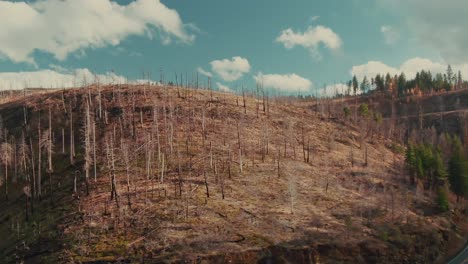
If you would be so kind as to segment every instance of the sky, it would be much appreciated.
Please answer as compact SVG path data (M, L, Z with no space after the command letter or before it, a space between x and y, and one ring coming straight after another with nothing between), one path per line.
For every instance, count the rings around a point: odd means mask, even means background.
M258 82L275 93L328 94L343 88L345 83L355 75L361 80L365 76L374 76L379 73L397 74L403 71L410 79L418 71L444 72L450 63L455 71L460 70L464 76L468 75L468 34L464 34L464 25L468 25L468 0L335 0L323 1L301 0L191 0L54 0L0 1L0 89L20 89L26 87L71 87L86 84L97 80L101 83L136 82L148 79L158 81L162 72L166 80L175 82L175 75L191 78L198 73L201 83L206 83L209 76L213 87L226 92L239 91L242 86L252 90Z

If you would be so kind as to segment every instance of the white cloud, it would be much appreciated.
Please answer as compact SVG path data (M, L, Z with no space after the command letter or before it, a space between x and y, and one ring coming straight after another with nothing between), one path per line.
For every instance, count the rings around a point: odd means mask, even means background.
M378 74L384 74L389 73L392 75L399 73L399 70L393 67L387 65L379 61L370 61L365 64L354 66L352 68L350 72L353 77L355 74L358 79L358 80L362 80L364 76L368 76L368 78L376 76Z
M211 72L205 70L201 67L198 67L197 69L198 73L199 73L207 77L208 77L212 78L213 76Z
M310 17L310 21L313 22L317 21L317 20L321 17L317 15L315 16Z
M283 75L277 74L262 74L261 72L254 76L255 81L261 83L266 88L271 88L276 89L280 91L287 92L309 92L313 85L311 81L296 74L287 74Z
M67 69L59 65L51 64L49 64L49 68L55 71L60 72L67 72Z
M407 77L413 78L415 77L417 72L423 70L427 71L431 71L432 74L439 73L445 73L447 68L447 65L442 65L441 63L435 62L430 61L432 60L421 58L415 58L408 60L402 64L399 68L398 72L404 72ZM458 64L453 66L458 67Z
M225 81L231 82L240 79L244 74L249 72L251 67L248 60L244 58L236 56L231 59L215 60L210 63L213 71L218 75Z
M145 35L151 38L156 31L164 44L168 44L174 39L180 42L189 43L193 41L195 36L188 32L177 11L170 9L158 0L136 0L127 5L121 5L111 0L42 0L31 2L18 2L0 1L0 54L14 62L26 62L34 64L33 52L37 50L52 54L57 60L65 60L70 53L77 52L84 53L85 48L98 48L108 46L116 46L124 39L132 35Z
M227 92L231 93L234 91L229 87L227 86L222 84L222 83L217 82L216 84L218 88L218 90L222 91L223 92Z
M68 71L60 67L59 71L50 69L27 72L4 72L0 73L0 90L9 89L38 88L66 88L79 87L83 85L87 85L98 81L102 84L121 83L147 83L149 80L143 80L129 81L124 77L111 72L104 74L93 74L90 70L85 68Z
M466 48L468 45L468 34L466 34L466 26L468 23L468 1L462 0L447 0L443 1L439 0L378 0L379 6L379 10L386 10L400 16L401 20L409 32L409 35L416 40L416 44L432 48L442 56L446 63L457 64L466 63L468 60L468 51Z
M346 94L346 92L348 88L346 84L338 83L340 84L329 85L324 88L320 89L317 94L318 97L332 97L338 94Z
M290 28L283 30L280 34L276 39L276 42L282 43L286 49L291 49L297 46L301 46L309 50L313 56L319 59L322 58L318 50L320 44L322 44L329 49L333 51L336 51L340 49L342 45L342 41L340 37L331 29L324 26L319 25L314 27L310 26L305 32L296 32Z
M386 44L391 45L395 44L399 39L400 38L400 34L394 27L387 25L383 25L385 26L381 26L380 30L383 35L384 39Z
M365 64L353 66L350 72L351 76L355 75L360 81L365 75L369 78L373 77L378 74L383 74L390 73L392 76L404 72L407 78L414 78L416 75L416 73L422 70L429 71L434 75L437 73L445 73L448 65L441 63L432 61L428 59L416 57L408 60L403 63L398 67L393 67L385 64L379 61L370 61ZM460 70L463 76L468 76L468 64L453 64L452 67L453 71L456 72Z

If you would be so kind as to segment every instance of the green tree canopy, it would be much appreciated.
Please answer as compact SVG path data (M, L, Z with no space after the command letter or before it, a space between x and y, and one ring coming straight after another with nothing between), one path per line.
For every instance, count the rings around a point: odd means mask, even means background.
M457 202L461 198L468 196L468 165L465 157L463 151L463 147L459 138L455 137L453 140L452 146L453 148L451 157L449 161L449 178L450 188L457 197Z

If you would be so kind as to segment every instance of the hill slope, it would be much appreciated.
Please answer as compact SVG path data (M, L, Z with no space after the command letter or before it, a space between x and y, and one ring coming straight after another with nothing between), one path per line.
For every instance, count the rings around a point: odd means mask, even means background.
M14 159L6 170L14 177L8 180L9 201L2 201L1 234L9 238L0 244L7 260L23 259L27 262L111 262L116 261L167 262L259 262L272 260L276 262L388 262L427 263L441 260L448 244L456 235L451 229L456 216L436 214L432 197L420 188L408 188L401 147L375 133L364 119L356 126L339 119L323 119L316 113L290 102L275 100L266 101L249 96L245 98L202 90L138 86L93 87L54 92L22 98L0 106L4 126L8 131L7 142L14 146ZM27 199L27 192L32 192L32 199ZM42 189L39 198L39 182Z

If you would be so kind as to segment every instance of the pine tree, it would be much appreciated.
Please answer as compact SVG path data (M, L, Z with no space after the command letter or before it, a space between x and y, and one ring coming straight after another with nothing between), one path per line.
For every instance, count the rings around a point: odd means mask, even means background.
M409 169L410 180L411 184L414 184L415 180L414 177L416 172L415 167L416 169L416 158L413 144L410 143L407 148L405 160L407 165Z
M457 82L457 89L461 89L462 87L463 81L461 73L461 71L458 71Z
M392 80L391 76L388 72L387 75L385 77L385 82L384 87L385 85L385 91L388 92L390 91Z
M370 86L369 82L366 76L365 75L361 83L361 87L360 87L362 92L365 93L369 90L369 86Z
M357 94L357 93L359 86L356 76L354 74L352 81L353 90L355 97Z
M438 191L437 200L437 204L439 208L442 212L445 212L449 210L449 208L448 195L445 187L440 187Z
M457 202L462 198L468 195L468 167L467 162L463 154L463 148L461 142L459 138L455 137L453 141L453 148L452 155L449 161L449 179L450 187L452 191L457 197Z
M434 166L434 177L433 182L435 183L439 183L439 185L445 184L446 179L448 174L445 167L440 151L436 151L435 155L434 156Z
M450 64L449 66L448 64L447 71L447 81L451 84L452 84L453 76L453 71Z
M424 177L424 171L422 158L419 155L416 159L416 165L415 170L416 168L416 174L419 179L420 177L420 179Z

